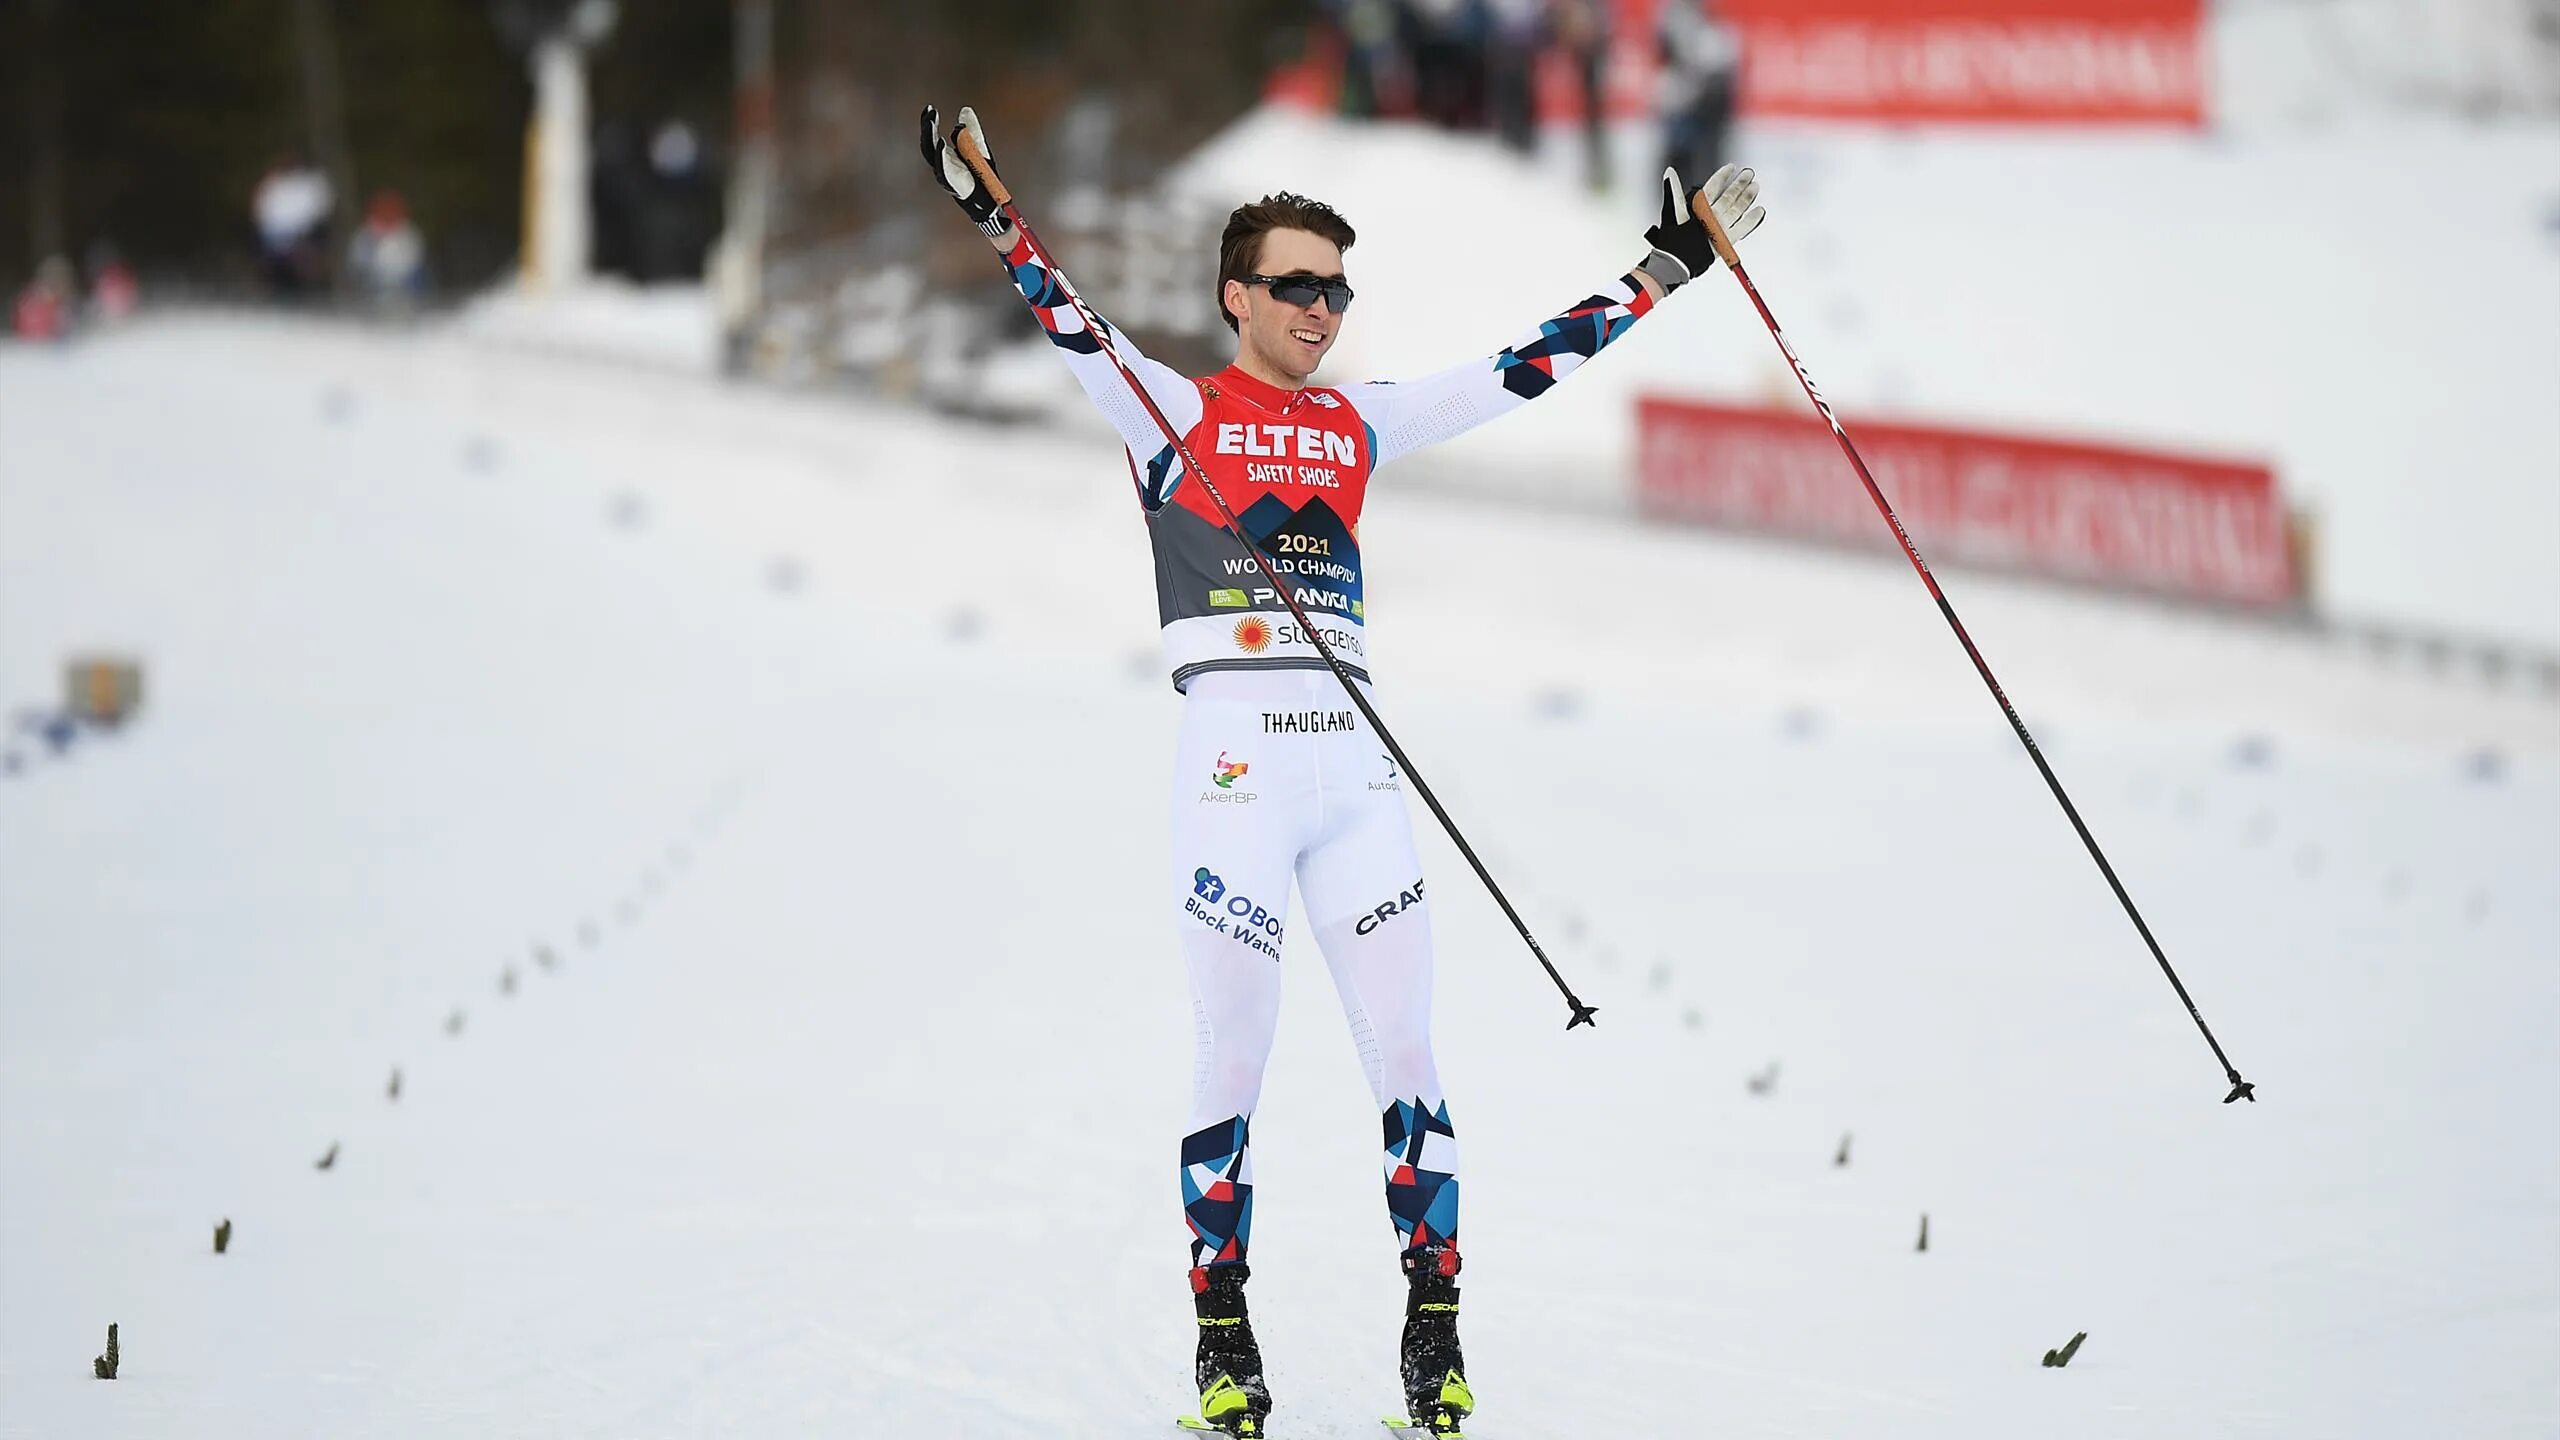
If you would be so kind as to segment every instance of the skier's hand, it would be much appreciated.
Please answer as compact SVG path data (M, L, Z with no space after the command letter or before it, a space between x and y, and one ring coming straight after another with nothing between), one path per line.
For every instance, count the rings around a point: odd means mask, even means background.
M962 107L957 125L947 137L938 132L938 109L928 104L922 111L920 123L922 153L937 182L960 205L972 222L992 240L1001 235L1008 226L999 210L999 202L959 153L957 141L962 131L968 134L992 174L995 166L973 107Z
M1685 193L1677 172L1667 168L1664 173L1660 220L1644 234L1655 249L1641 267L1663 285L1666 292L1705 272L1718 261L1707 226L1697 212L1699 206L1711 207L1730 240L1737 244L1759 225L1765 212L1755 204L1759 191L1753 171L1725 164L1695 194Z

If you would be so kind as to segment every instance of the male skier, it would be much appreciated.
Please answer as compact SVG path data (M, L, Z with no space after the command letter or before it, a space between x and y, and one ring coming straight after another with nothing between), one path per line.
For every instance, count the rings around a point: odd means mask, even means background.
M1235 209L1222 233L1217 302L1237 341L1233 364L1197 381L1150 360L1099 316L1089 327L1073 287L1012 226L956 147L960 130L987 149L972 109L947 138L927 106L920 137L927 166L1000 253L1009 275L1087 393L1123 438L1152 545L1163 637L1175 687L1186 696L1172 790L1174 848L1166 892L1188 971L1198 1034L1193 1097L1179 1164L1191 1242L1200 1415L1186 1427L1259 1437L1272 1404L1243 1297L1252 1206L1249 1129L1276 1023L1282 933L1293 872L1383 1115L1386 1197L1410 1287L1399 1363L1412 1427L1450 1437L1474 1406L1458 1341L1457 1148L1428 1037L1432 952L1426 898L1396 769L1322 660L1103 347L1106 341L1178 433L1357 683L1367 686L1359 515L1370 474L1399 456L1467 431L1540 395L1716 259L1694 205L1710 203L1736 241L1762 219L1751 171L1724 167L1694 196L1666 169L1659 217L1641 263L1502 351L1408 384L1310 385L1354 297L1342 264L1355 232L1330 206L1284 192Z

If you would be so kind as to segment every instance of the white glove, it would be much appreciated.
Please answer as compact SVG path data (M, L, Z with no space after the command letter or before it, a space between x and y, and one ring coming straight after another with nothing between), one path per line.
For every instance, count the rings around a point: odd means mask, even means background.
M1675 168L1664 170L1663 197L1659 222L1645 233L1654 250L1642 267L1669 291L1711 268L1719 259L1705 223L1697 217L1696 206L1701 202L1710 207L1731 241L1737 244L1758 226L1766 212L1754 203L1760 191L1753 171L1726 164L1693 194L1685 194Z
M974 108L963 106L957 125L947 138L938 132L938 110L929 104L921 113L921 150L938 183L948 192L980 230L991 238L1001 235L1008 224L1000 212L999 203L959 153L956 137L965 130L992 173L995 166Z

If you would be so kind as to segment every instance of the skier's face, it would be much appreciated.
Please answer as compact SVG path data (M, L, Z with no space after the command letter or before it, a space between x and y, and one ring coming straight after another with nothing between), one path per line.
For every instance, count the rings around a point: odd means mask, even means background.
M1279 301L1267 287L1230 281L1226 303L1239 314L1239 351L1247 351L1267 369L1302 384L1310 377L1336 339L1342 318L1320 293L1302 306ZM1307 275L1338 278L1344 275L1341 251L1334 243L1308 231L1276 228L1263 236L1255 271L1270 276Z

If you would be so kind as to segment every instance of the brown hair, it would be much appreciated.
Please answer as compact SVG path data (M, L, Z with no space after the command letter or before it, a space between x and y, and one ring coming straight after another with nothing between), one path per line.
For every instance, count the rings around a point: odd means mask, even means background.
M1226 283L1256 272L1263 236L1273 229L1296 229L1313 233L1347 252L1357 239L1352 226L1329 205L1286 191L1237 207L1229 217L1221 238L1217 293L1218 310L1232 332L1239 329L1237 319L1223 304Z

